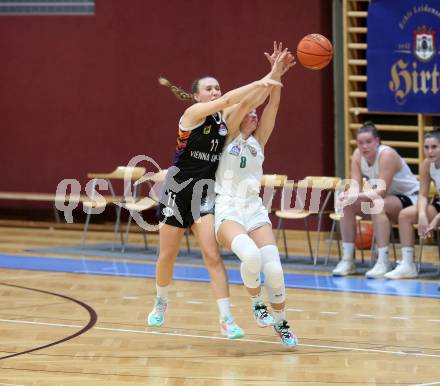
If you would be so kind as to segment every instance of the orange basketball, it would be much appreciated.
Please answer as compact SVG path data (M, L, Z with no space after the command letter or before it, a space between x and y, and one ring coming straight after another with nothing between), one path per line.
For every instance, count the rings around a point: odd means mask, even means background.
M371 223L362 223L359 225L358 223L355 241L355 244L356 248L365 250L366 249L370 249L372 245L373 235L373 227Z
M300 63L305 67L309 69L316 70L322 69L328 65L332 59L333 53L333 48L331 42L327 38L322 35L318 34L309 34L302 38L297 47L297 57Z

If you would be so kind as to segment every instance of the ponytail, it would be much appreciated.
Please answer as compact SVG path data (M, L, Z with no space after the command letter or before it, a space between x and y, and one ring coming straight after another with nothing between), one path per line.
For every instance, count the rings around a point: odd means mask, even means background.
M188 101L194 101L193 94L191 94L187 92L181 88L174 85L165 78L159 76L158 80L159 84L170 89L170 90L179 100Z

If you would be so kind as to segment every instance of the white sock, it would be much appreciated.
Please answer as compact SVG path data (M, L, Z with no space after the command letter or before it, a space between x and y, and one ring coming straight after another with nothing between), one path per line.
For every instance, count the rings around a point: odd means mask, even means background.
M219 310L220 315L220 319L223 320L228 317L231 317L230 304L230 299L228 298L220 298L222 299L217 299L217 303Z
M412 247L402 247L401 250L402 260L404 264L406 264L410 265L414 264L414 248Z
M378 261L384 262L385 263L389 261L388 252L388 246L384 247L382 247L378 248Z
M351 261L354 257L354 250L355 246L354 243L343 242L342 244L343 250L343 255L342 259L345 260Z
M160 286L156 283L156 286L157 296L165 302L167 302L168 298L169 286L162 287Z
M251 296L252 307L253 306L255 306L257 304L263 303L263 300L261 292L259 294Z
M272 313L274 318L276 322L277 323L283 320L286 320L286 313L284 308L280 310L276 310L272 308Z

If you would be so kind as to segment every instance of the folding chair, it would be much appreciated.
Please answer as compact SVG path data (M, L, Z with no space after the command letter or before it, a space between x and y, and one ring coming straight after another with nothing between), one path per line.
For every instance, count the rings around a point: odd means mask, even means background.
M152 209L158 206L158 205L163 184L165 181L168 169L163 169L153 175L147 175L134 182L133 198L132 202L121 204L121 206L129 211L129 215L126 228L124 240L122 244L121 252L124 253L128 240L129 232L134 212L140 213L144 211ZM149 186L149 197L144 197L138 200L138 194L141 185L145 183ZM189 230L185 229L185 236L187 249L187 253L190 254ZM148 244L146 234L146 230L144 229L143 236L146 249L148 249Z
M263 190L263 205L268 209L269 213L274 213L281 208L278 206L273 206L273 200L276 194L277 190L283 189L284 185L288 178L288 175L276 174L264 174L261 179L261 187Z
M87 214L83 230L82 243L82 247L84 247L86 240L91 214L97 209L101 210L108 204L115 205L116 216L116 220L114 228L114 233L112 251L114 250L117 234L119 232L121 208L118 204L124 201L124 197L128 196L131 188L132 182L137 180L145 174L146 170L144 167L136 167L118 166L115 170L110 173L88 173L88 178L92 180L92 196L90 201L83 201L83 206L84 210ZM107 181L111 195L111 200L96 200L96 188L99 178ZM111 180L123 180L127 183L125 183L123 196L116 196ZM121 244L123 242L121 234Z
M310 256L314 265L316 266L319 252L320 236L322 221L322 217L325 211L330 198L336 186L340 180L340 177L316 176L309 176L296 184L291 182L286 182L284 185L281 203L282 209L274 213L279 219L277 230L277 238L281 229L282 230L286 257L288 259L288 251L285 230L282 225L284 220L296 220L303 219L305 225ZM308 222L308 217L312 215L317 215L318 219L316 249L315 255L313 251ZM292 209L285 209L285 196L287 191L291 192L296 190L296 202L300 207L298 210L296 207ZM304 209L308 188L312 188L311 204L308 209ZM327 191L324 197L324 203L320 205L321 194L323 190ZM319 197L315 194L319 191ZM305 192L304 197L302 193Z

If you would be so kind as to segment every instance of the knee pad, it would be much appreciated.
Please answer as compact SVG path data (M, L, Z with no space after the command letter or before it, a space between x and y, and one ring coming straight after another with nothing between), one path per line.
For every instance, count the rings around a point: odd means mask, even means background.
M262 270L265 276L265 281L269 287L274 288L278 288L284 285L284 281L283 270L280 261L279 253L277 247L273 245L268 245L260 248L263 268Z
M263 267L263 271L266 285L271 288L279 288L284 286L284 279L282 265L278 262L273 261L266 263Z
M262 258L263 270L264 275L265 279L265 286L269 299L271 303L280 303L284 302L285 298L285 288L283 270L280 261L279 253L277 247L273 245L267 245L260 249Z
M255 273L249 272L245 264L241 262L240 271L241 275L244 285L248 288L252 288L252 289L260 287L261 283L260 276L260 272Z
M246 271L252 274L260 273L261 269L262 262L260 249L256 245L254 241L246 234L240 234L234 238L231 244L231 249L239 258L246 267Z
M285 302L286 295L285 288L283 285L281 288L275 289L267 287L265 287L266 293L269 300L271 304L280 304Z

